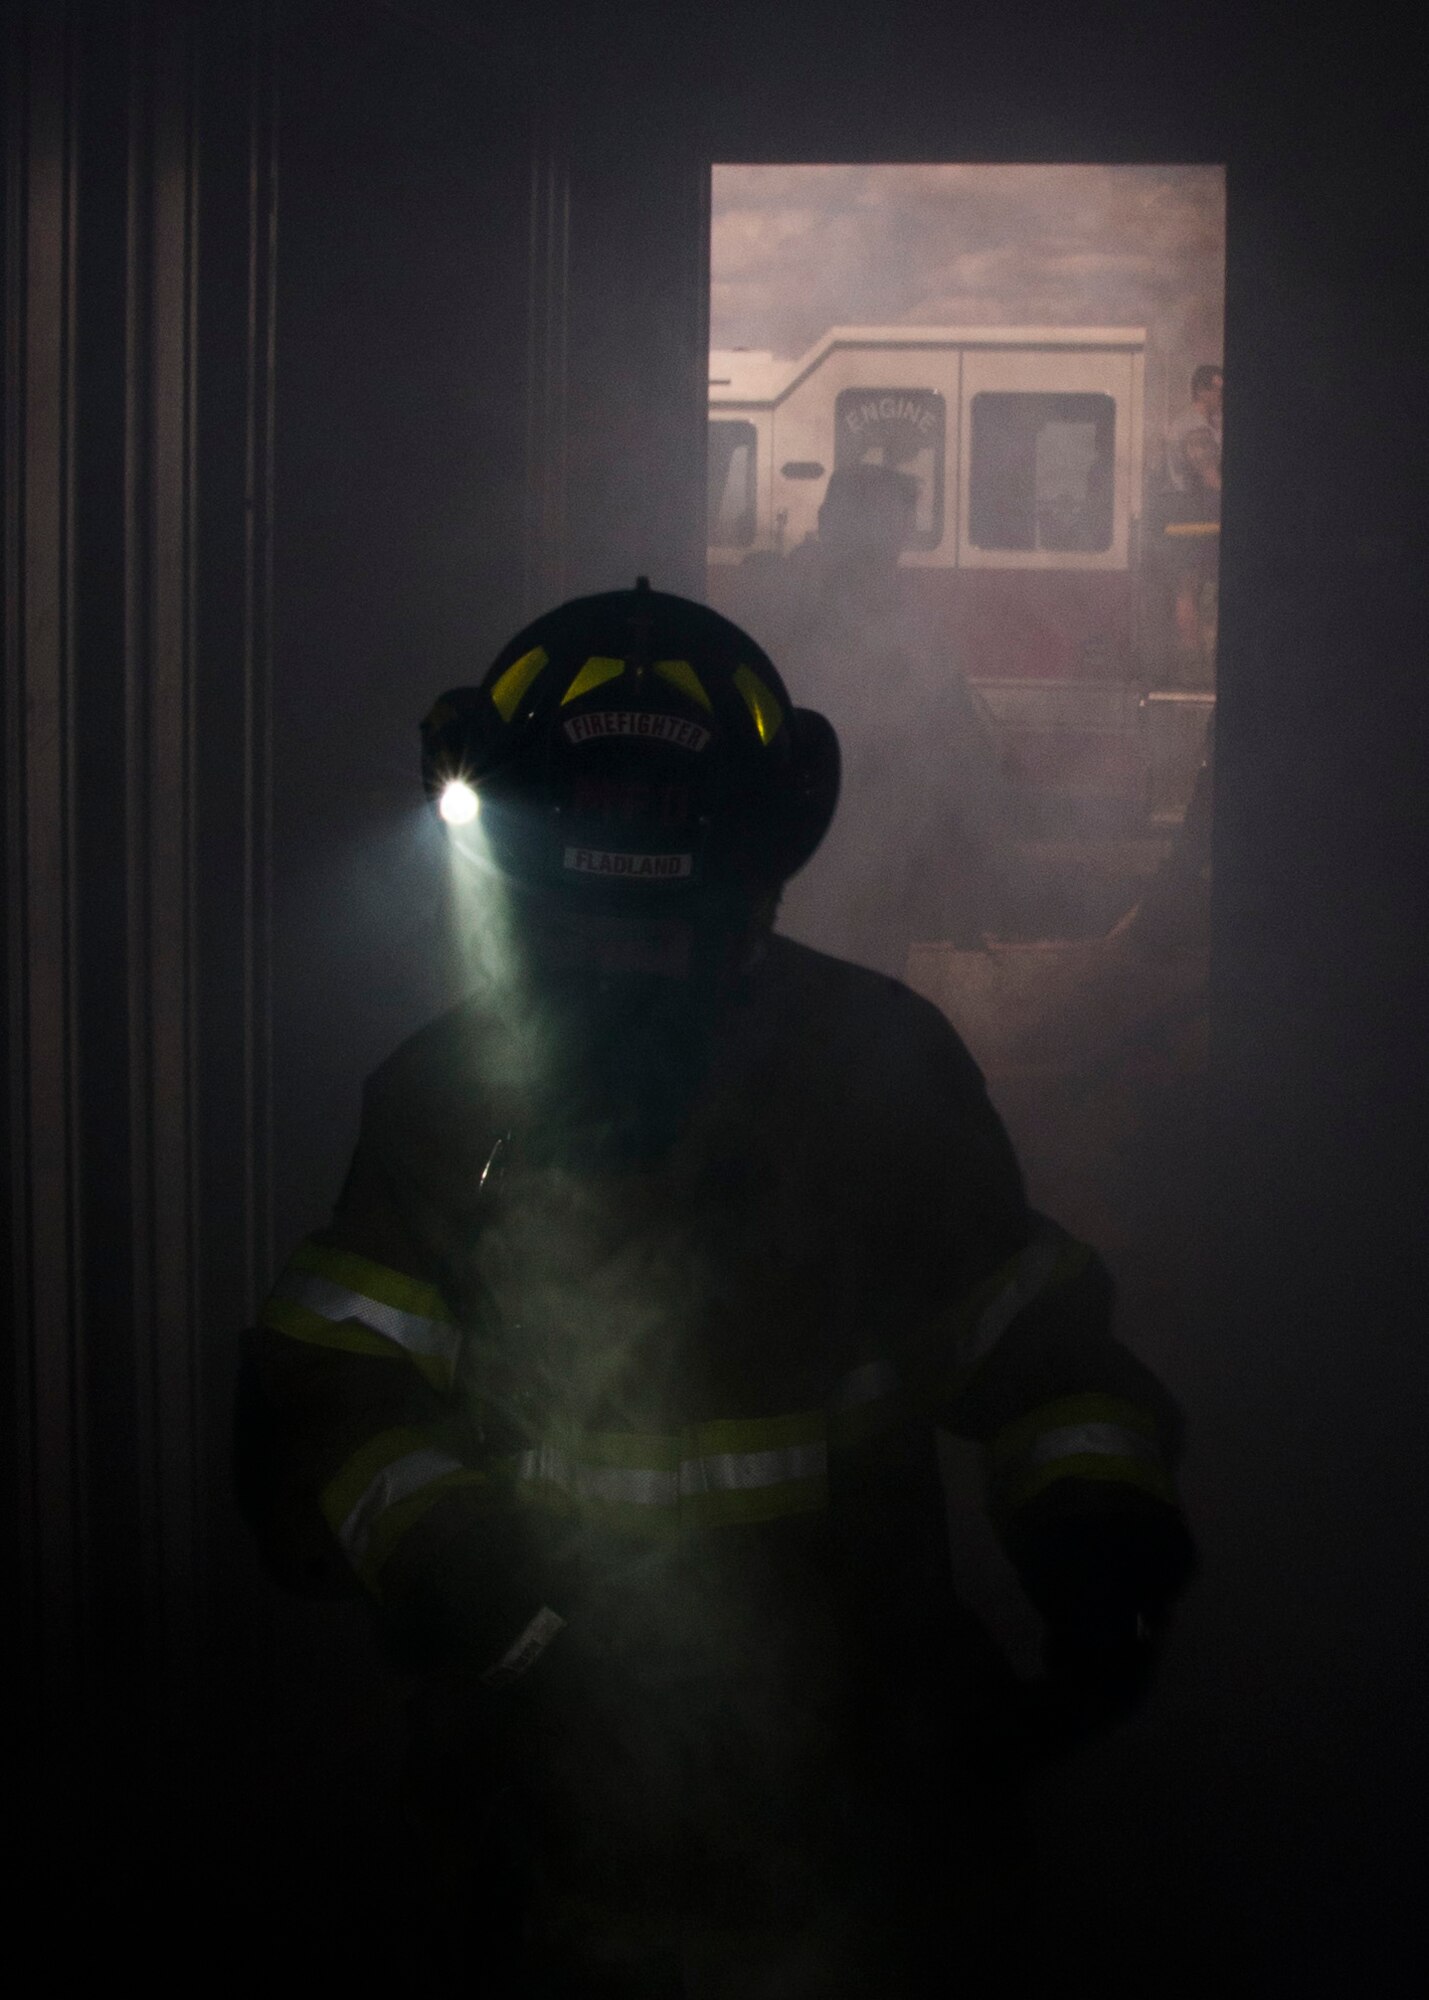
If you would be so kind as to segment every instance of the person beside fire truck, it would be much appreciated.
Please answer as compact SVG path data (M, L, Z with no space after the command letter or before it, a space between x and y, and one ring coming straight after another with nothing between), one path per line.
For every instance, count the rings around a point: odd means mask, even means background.
M1166 475L1173 499L1168 530L1178 541L1178 560L1174 582L1174 625L1184 671L1197 681L1205 675L1216 619L1206 600L1216 589L1218 573L1224 374L1219 365L1200 364L1191 375L1191 404L1169 427L1166 442Z
M399 1049L368 1081L356 1154L331 1220L293 1252L252 1335L239 1398L240 1499L270 1570L296 1591L367 1595L386 1650L411 1679L412 1784L453 1921L448 1990L798 2000L993 1991L1016 1958L1018 1926L1006 1840L1009 1758L1040 1715L1053 1736L1097 1726L1138 1699L1192 1554L1171 1481L1178 1417L1164 1389L1114 1336L1111 1282L1095 1253L1028 1209L1016 1161L970 1057L942 1016L902 985L773 932L779 891L823 840L838 792L838 743L748 636L706 608L652 591L642 586L562 605L513 638L479 684L444 695L424 723L424 778L443 815L473 956L470 996ZM941 1424L983 1446L992 1519L1047 1630L1047 1683L1032 1703L952 1593L935 1439Z

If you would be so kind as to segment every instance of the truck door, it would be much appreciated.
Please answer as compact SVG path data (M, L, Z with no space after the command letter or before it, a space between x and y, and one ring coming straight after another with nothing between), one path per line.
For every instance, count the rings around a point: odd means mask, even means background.
M1136 394L1138 357L1130 353L1037 349L965 352L963 363L958 564L965 568L1126 570L1131 556L1134 490L1139 488L1139 398Z
M1145 801L1131 569L1141 480L1140 350L1045 345L965 351L963 362L958 493L958 652L1002 739L1006 765L1045 805L1083 817L1088 813L1137 814Z

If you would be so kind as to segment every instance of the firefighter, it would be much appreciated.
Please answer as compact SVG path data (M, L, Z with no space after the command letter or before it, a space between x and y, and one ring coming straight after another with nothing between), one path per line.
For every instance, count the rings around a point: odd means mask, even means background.
M991 1515L1046 1627L1048 1675L1035 1710L1055 1732L1093 1726L1138 1699L1191 1556L1170 1480L1177 1417L1166 1393L1111 1333L1111 1284L1095 1253L1027 1209L1017 1165L973 1062L940 1015L899 983L787 941L772 930L781 885L818 847L837 800L838 742L821 716L794 707L773 663L729 621L643 582L557 608L511 640L478 686L443 696L423 724L425 780L446 821L455 920L468 930L470 992L368 1079L356 1154L330 1223L293 1253L252 1336L239 1403L241 1501L272 1573L300 1592L367 1594L383 1644L411 1679L412 1793L460 1931L449 1953L475 1993L892 1996L1008 1968L1017 1916L1009 1899L1007 1769L1033 1710L950 1584L935 1428L947 1425L984 1446Z
M915 533L918 481L890 465L865 462L835 469L819 510L819 534L788 557L789 596L781 661L790 662L836 723L844 756L844 809L825 849L793 888L785 910L786 927L800 940L903 978L914 942L955 942L968 949L1022 926L1028 897L1016 835L1018 811L975 696L906 584L899 557Z

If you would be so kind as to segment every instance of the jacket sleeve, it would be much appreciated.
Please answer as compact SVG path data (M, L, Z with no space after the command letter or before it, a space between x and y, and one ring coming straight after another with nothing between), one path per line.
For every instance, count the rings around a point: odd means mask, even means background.
M916 1396L935 1423L981 1446L989 1516L1033 1603L1049 1620L1084 1619L1133 1611L1153 1617L1184 1585L1193 1567L1192 1545L1173 1483L1182 1422L1172 1396L1114 1332L1115 1287L1097 1252L1027 1206L1012 1148L976 1074L958 1087L956 1164L946 1190L948 1235L965 1246L945 1270L942 1305L928 1315L915 1340L909 1372Z
M1154 1618L1183 1587L1192 1569L1192 1548L1173 1480L1181 1429L1180 1414L1164 1386L1113 1333L1114 1289L1097 1254L1044 1218L1033 1216L1025 1245L971 1294L958 1318L961 1348L939 1412L949 1428L982 1447L989 1514L1032 1602L1051 1621L1096 1619L1137 1612Z
M367 1114L363 1132L330 1225L300 1244L283 1268L245 1345L237 1402L235 1469L239 1503L271 1575L309 1596L369 1594L393 1650L417 1663L462 1641L496 1648L520 1626L524 1596L502 1580L496 1550L508 1547L497 1521L511 1506L485 1462L480 1434L459 1408L454 1389L464 1336L445 1290L440 1261L408 1219L390 1184Z

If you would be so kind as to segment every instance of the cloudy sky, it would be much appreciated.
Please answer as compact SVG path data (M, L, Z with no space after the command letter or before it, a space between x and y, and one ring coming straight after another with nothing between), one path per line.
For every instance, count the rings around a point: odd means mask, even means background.
M1189 371L1201 361L1221 361L1224 300L1224 173L1219 167L945 165L716 166L713 185L712 346L765 348L794 357L834 324L1132 324L1148 328L1147 439L1186 403Z

